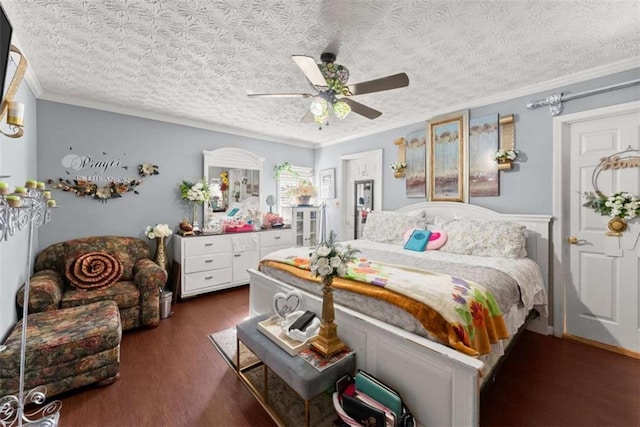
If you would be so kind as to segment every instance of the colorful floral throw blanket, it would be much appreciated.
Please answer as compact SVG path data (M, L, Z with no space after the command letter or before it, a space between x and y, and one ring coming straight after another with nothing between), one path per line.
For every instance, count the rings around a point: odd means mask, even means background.
M439 273L373 261L364 258L360 258L349 264L346 276L333 278L333 287L380 299L403 309L416 317L425 328L442 343L471 356L490 353L492 344L509 337L501 311L493 295L480 285L468 280ZM280 251L270 254L268 258L262 260L260 264L284 271L306 280L318 281L309 270L309 248L295 248L284 252Z

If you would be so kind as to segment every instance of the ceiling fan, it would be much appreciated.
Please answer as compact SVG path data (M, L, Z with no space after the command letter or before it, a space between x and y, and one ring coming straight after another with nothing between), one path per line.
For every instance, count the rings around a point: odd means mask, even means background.
M303 117L301 122L317 122L322 130L322 125L328 126L329 110L333 111L334 115L340 119L344 118L352 111L372 120L378 117L383 113L351 99L352 96L394 89L408 86L410 80L405 72L364 82L347 85L349 71L345 66L335 63L336 55L326 51L321 56L322 63L316 64L315 59L309 56L295 55L291 57L304 73L311 85L317 93L286 93L248 94L249 97L307 98L313 98L308 111Z

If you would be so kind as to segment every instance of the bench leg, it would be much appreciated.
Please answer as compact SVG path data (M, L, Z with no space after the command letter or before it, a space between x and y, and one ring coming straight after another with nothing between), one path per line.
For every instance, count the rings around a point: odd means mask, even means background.
M241 369L240 364L240 341L237 337L236 339L236 372L239 373L240 373Z
M305 419L305 425L306 427L310 427L310 417L309 404L309 400L305 399L304 401Z
M266 364L263 364L263 374L264 382L263 380L264 386L264 398L266 403L268 403L268 368Z

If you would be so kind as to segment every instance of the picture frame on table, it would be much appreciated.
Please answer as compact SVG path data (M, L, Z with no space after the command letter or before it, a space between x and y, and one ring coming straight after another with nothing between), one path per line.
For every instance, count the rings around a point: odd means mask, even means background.
M468 112L464 111L433 119L428 122L429 144L429 201L438 201L468 202Z
M335 168L320 170L320 190L319 199L335 199Z

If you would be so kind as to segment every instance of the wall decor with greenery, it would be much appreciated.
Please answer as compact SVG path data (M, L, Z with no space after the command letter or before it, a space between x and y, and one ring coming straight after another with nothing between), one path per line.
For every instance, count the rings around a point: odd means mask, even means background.
M47 181L52 188L76 194L79 197L89 197L104 203L113 198L120 198L124 194L131 192L135 194L139 194L136 189L144 180L132 178L119 181L110 181L103 185L98 185L96 181L77 179L69 179L59 178L57 182L52 179ZM141 178L159 174L158 166L148 163L143 163L138 166L138 173Z

